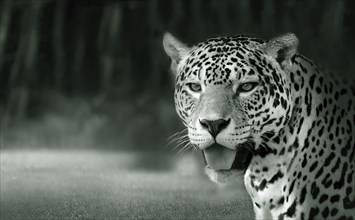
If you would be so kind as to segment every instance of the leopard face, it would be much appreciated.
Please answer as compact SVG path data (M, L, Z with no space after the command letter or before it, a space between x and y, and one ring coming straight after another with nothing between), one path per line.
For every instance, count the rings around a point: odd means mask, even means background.
M297 53L298 39L291 33L267 41L241 36L214 38L198 44L192 47L188 47L169 34L164 37L164 49L171 58L171 69L176 78L175 95L176 111L188 129L188 135L191 143L202 151L206 164L205 171L212 181L220 183L230 182L243 174L246 189L252 200L256 219L327 219L355 219L355 192L354 188L355 170L355 83L350 80L339 81L336 76L321 71L318 65L307 58Z
M166 52L172 56L172 70L176 75L175 98L176 111L187 127L190 142L202 151L207 164L206 169L212 179L218 182L233 177L232 173L237 175L245 171L252 157L256 152L265 150L265 146L255 144L261 140L269 138L271 134L279 133L288 122L293 108L289 81L283 70L288 67L292 54L285 54L278 60L270 50L271 46L258 39L239 36L220 38L214 38L201 43L191 48L187 47L171 36L167 35L165 44ZM282 49L287 45L296 45L297 43L289 41L278 46ZM290 39L294 36L285 36Z

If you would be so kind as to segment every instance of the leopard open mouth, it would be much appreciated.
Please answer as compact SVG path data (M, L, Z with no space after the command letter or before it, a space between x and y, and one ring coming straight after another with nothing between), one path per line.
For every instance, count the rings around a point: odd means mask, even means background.
M253 154L252 150L247 147L248 146L243 146L243 144L241 144L236 147L236 149L235 156L232 164L229 169L217 170L220 171L224 171L235 170L245 172L245 171L248 167L251 161ZM224 146L216 143L212 145L207 148L221 148L221 149L225 148ZM203 149L202 153L204 160L206 166L209 167L209 165L206 158L205 152Z

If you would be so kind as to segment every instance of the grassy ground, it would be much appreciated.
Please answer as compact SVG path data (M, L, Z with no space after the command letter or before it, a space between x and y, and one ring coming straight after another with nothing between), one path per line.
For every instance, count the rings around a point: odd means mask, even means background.
M63 150L15 150L7 149L1 151L1 186L0 190L1 204L1 219L139 219L249 219L253 218L250 200L243 188L220 188L206 180L203 176L195 172L184 172L184 170L192 168L193 165L172 166L168 169L143 169L137 165L142 155L138 156L134 153L103 152L86 150L75 151ZM189 160L183 160L179 163L188 163Z

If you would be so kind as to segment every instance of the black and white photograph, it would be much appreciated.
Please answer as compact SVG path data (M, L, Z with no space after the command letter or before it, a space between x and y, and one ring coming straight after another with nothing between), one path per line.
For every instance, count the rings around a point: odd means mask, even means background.
M0 0L0 220L78 220L82 219L103 220L157 219L222 220L323 220L355 220L355 1L351 0Z

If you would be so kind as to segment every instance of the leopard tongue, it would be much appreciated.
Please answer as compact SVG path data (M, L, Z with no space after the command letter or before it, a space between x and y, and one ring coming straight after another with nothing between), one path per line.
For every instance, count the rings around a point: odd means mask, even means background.
M213 145L203 150L205 157L207 163L210 168L214 170L227 170L231 169L233 163L236 155L236 150L232 150L221 145L217 144L213 144Z

